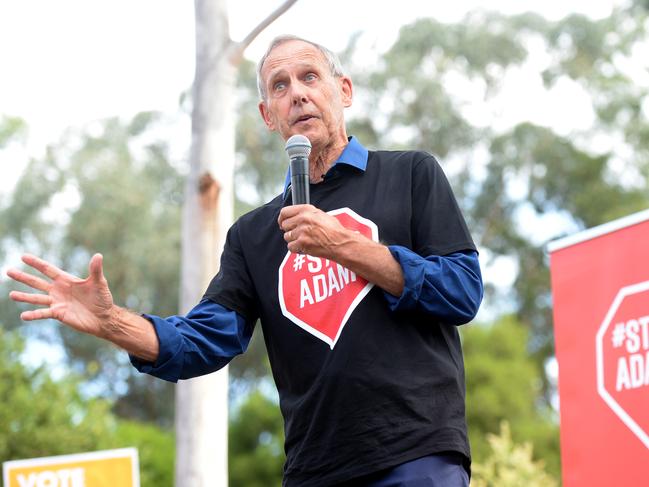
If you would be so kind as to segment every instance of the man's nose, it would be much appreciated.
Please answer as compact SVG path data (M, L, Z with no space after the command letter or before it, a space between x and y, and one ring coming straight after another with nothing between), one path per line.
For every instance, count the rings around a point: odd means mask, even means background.
M291 83L291 94L292 104L297 105L302 104L308 102L308 98L306 88L299 83Z

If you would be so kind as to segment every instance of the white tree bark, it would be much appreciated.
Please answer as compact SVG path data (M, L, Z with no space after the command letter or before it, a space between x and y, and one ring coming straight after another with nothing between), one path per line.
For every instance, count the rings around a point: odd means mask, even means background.
M233 220L233 177L235 150L234 92L237 68L245 49L262 30L298 0L286 0L278 9L265 19L239 44L229 39L227 0L195 0L196 42L196 70L193 88L192 137L190 156L190 170L186 182L182 232L182 263L180 301L181 313L185 313L198 303L211 279L218 270L220 256L227 231ZM228 368L216 373L179 383L176 390L176 454L175 487L216 487L227 486Z

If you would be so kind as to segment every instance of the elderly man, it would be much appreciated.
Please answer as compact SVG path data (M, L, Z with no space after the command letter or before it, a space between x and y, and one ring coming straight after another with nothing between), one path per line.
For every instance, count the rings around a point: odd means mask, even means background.
M229 231L220 267L201 302L185 316L143 317L115 306L103 275L101 255L91 258L89 279L80 280L35 257L26 255L23 260L51 280L10 269L9 276L47 294L11 292L12 299L44 306L22 314L24 320L54 318L75 329L112 341L129 352L136 369L173 382L215 371L246 349L257 319L261 322L286 427L284 486L467 486L470 457L464 413L465 392L463 360L457 326L474 318L482 298L482 284L476 249L444 174L433 157L424 152L367 151L358 140L347 135L343 113L353 100L352 80L344 75L335 54L317 44L288 35L275 39L258 65L261 115L267 127L286 140L295 133L307 136L313 146L309 158L312 205L292 205L287 192L239 219Z

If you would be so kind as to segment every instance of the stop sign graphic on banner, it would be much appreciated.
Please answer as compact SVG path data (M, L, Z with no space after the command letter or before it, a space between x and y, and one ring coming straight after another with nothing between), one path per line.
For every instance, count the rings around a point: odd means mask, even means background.
M649 286L649 213L648 209L554 241L548 248L550 252L555 340L559 374L558 387L560 399L560 428L563 486L568 487L648 486L649 472Z
M300 327L325 342L333 349L341 334L344 327L354 310L374 285L343 266L327 259L288 252L280 265L278 291L280 304L283 315ZM373 222L360 216L348 208L344 208L327 212L337 218L345 228L356 231L373 240L378 242L378 228Z
M596 338L596 352L598 393L606 403L633 433L649 448L649 411L646 406L649 393L649 281L624 287L618 292L599 329Z

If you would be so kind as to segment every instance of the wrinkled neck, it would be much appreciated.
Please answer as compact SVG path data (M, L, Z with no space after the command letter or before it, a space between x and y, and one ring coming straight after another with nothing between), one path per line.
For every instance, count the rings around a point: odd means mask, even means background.
M309 174L311 183L316 184L322 181L324 176L338 159L348 143L346 136L343 142L338 141L320 149L314 147L309 157Z

